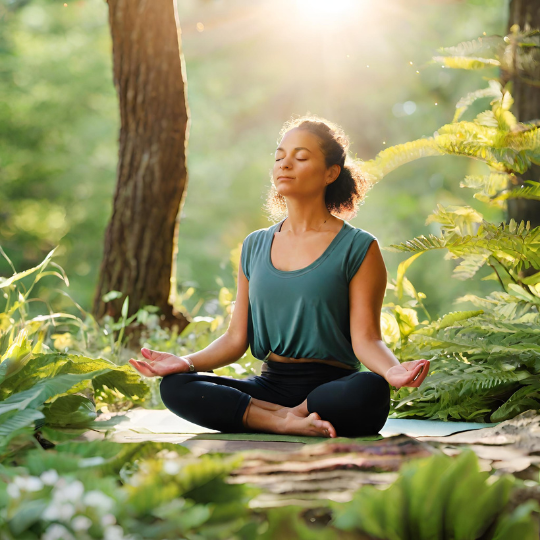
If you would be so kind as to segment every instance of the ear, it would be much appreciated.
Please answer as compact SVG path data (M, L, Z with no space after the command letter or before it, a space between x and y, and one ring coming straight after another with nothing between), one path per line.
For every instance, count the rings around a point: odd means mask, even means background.
M341 168L339 165L335 164L330 167L327 172L328 172L328 180L327 185L334 182L338 177L341 172Z

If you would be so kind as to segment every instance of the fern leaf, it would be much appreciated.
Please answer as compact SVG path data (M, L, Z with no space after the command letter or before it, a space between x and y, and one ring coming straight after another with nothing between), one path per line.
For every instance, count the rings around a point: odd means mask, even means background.
M491 57L496 58L504 49L505 45L504 38L500 36L491 36L487 37L480 37L474 40L466 41L460 43L454 46L448 47L442 47L437 49L439 53L447 55L460 57L467 56L475 56L481 53L485 57Z
M433 138L426 138L397 145L381 151L373 160L367 161L360 164L363 173L374 183L378 181L392 171L405 164L423 157L438 155L443 155Z
M495 59L478 57L454 56L434 56L433 60L440 63L446 67L454 69L458 69L475 70L496 67L500 67L500 61Z
M457 122L464 112L477 100L487 97L498 98L502 97L502 88L500 83L495 80L490 80L488 88L481 89L470 93L460 99L456 105L456 112L453 119L453 122Z

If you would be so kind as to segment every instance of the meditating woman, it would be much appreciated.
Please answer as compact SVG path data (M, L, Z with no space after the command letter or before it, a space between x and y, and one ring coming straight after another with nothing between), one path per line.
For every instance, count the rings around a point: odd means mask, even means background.
M254 231L244 239L240 259L236 302L227 331L204 349L182 357L143 348L141 353L148 361L129 360L138 371L147 376L163 376L160 387L163 403L175 414L196 424L223 432L265 432L330 437L352 437L377 434L386 422L390 407L390 385L419 387L429 371L429 361L423 359L400 363L382 340L380 325L381 310L387 282L387 272L376 237L367 231L353 226L344 219L354 216L369 187L354 162L347 159L348 141L340 127L319 117L307 116L288 121L281 130L266 207L273 218L283 218L272 226ZM260 375L240 379L204 373L236 361L244 355L249 345L254 358L264 361ZM369 370L359 371L360 362Z

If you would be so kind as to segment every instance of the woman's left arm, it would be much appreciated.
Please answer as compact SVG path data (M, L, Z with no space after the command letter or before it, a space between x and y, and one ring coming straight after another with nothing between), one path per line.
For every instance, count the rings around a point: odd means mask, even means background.
M380 327L381 311L387 283L387 272L381 252L376 239L371 244L361 265L349 284L350 318L350 331L353 350L358 360L370 370L384 377L390 385L399 388L403 386L418 387L426 377L429 370L429 361L424 359L400 363L383 341Z

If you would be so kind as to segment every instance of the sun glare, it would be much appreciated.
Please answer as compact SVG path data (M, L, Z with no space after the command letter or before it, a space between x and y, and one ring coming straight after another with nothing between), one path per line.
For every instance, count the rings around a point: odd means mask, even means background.
M307 19L314 21L327 21L330 19L340 19L345 17L352 12L357 2L353 0L296 0L296 6L301 15Z

